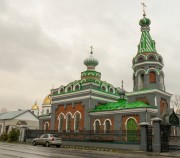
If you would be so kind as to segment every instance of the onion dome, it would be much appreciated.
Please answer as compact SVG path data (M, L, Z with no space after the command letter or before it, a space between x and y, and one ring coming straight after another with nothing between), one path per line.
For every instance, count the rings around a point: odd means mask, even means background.
M36 103L32 106L31 110L39 110L39 106L37 105L37 101L34 102Z
M91 50L89 58L86 58L84 61L84 65L86 65L88 70L95 70L95 68L99 63L97 59L93 57L92 47L91 46Z
M150 19L149 19L144 16L143 19L142 18L139 22L139 25L142 27L149 27L149 26L151 23Z
M47 95L44 100L42 105L44 106L45 105L50 105L51 103L51 99L49 95Z

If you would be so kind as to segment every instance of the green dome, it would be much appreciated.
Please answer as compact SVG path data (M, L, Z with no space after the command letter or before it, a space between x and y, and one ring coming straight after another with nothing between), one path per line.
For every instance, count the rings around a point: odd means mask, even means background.
M145 17L139 21L139 25L142 27L148 27L151 23L150 19L149 19Z
M95 59L91 54L90 57L84 60L84 64L88 67L96 67L99 63L97 59Z

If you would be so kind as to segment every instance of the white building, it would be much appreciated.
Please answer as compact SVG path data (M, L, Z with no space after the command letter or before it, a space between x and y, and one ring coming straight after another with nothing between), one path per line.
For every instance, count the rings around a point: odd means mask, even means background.
M14 111L10 112L0 113L0 134L7 132L5 133L11 132L12 128L17 128L23 126L25 126L30 129L39 129L39 121L38 117L33 114L30 110L21 110L17 111Z

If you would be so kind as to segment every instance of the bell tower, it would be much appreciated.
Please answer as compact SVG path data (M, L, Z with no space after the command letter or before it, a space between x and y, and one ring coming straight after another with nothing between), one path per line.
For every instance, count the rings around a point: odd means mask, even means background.
M143 17L139 22L140 27L141 25L141 37L140 41L138 45L138 51L136 55L133 59L133 72L134 70L133 77L134 82L133 89L135 91L147 89L158 89L164 91L165 91L164 78L164 74L163 69L162 71L164 65L163 63L163 59L161 55L157 53L156 48L155 41L151 38L150 31L150 27L149 27L151 23L150 19L146 18L146 14L144 12Z
M133 92L127 93L126 96L128 97L128 101L130 102L137 101L141 101L147 104L157 106L158 110L158 117L162 118L163 120L167 116L170 106L170 100L171 94L167 93L165 88L164 79L164 75L163 68L164 64L163 59L161 55L157 53L155 41L151 38L150 32L150 28L151 20L146 17L145 9L145 5L143 3L143 10L144 12L143 17L139 22L140 27L141 25L141 36L140 41L138 45L138 49L137 53L133 59L132 61L133 75Z

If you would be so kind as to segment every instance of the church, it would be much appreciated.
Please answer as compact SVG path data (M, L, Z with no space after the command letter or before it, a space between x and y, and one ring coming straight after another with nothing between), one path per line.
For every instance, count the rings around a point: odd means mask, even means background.
M123 88L123 82L121 88L116 86L101 79L101 72L96 71L96 67L98 66L99 62L94 56L92 49L88 58L84 60L84 64L88 69L82 72L81 73L81 78L70 83L52 89L49 95L44 99L43 106L43 111L41 116L39 116L40 122L40 129L45 130L56 130L59 132L71 132L92 131L100 133L107 133L111 131L116 131L139 130L141 122L147 122L151 124L151 119L157 117L161 118L166 123L179 125L179 119L177 115L172 114L170 107L170 99L172 95L165 90L163 66L164 66L163 57L156 51L156 44L150 34L150 28L151 20L147 18L144 11L143 17L139 22L141 29L141 37L138 45L138 49L132 60L133 75L133 92L126 92Z

